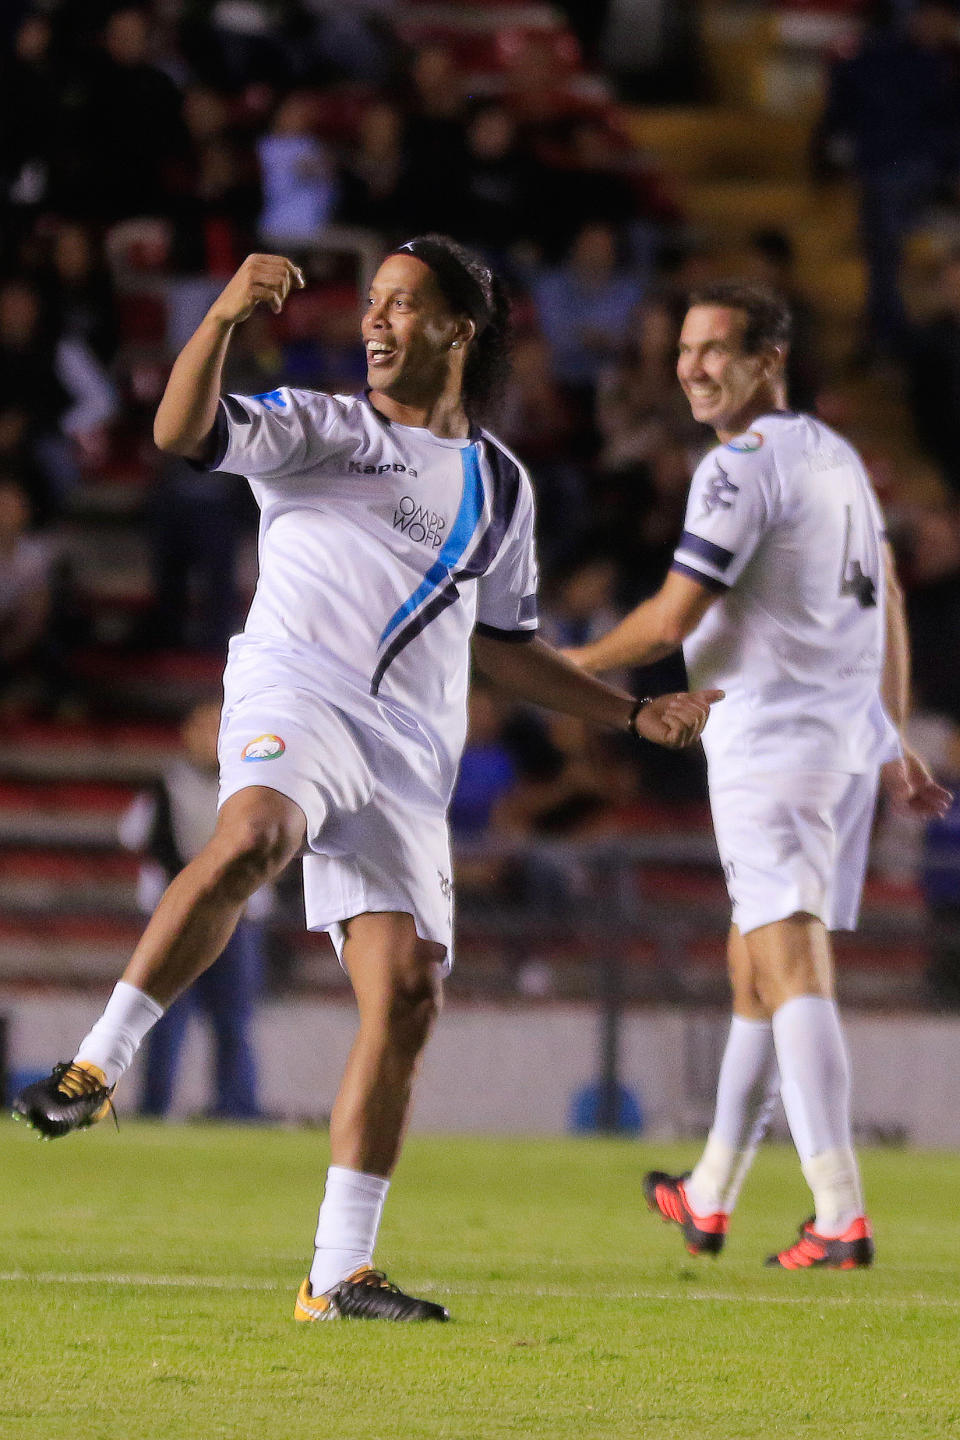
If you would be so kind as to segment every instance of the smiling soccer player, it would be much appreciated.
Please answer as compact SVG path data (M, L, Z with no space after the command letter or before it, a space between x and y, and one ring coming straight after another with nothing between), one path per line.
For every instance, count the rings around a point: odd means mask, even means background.
M590 671L649 663L682 646L693 683L722 686L727 696L704 738L714 827L732 908L728 953L734 1012L719 1077L715 1115L705 1151L690 1177L650 1172L644 1186L649 1207L681 1228L690 1253L720 1253L737 1194L779 1089L816 1210L797 1240L767 1262L788 1269L869 1266L874 1252L851 1135L849 1065L834 994L830 930L856 928L878 778L894 801L920 815L941 814L949 799L899 737L908 711L908 656L902 604L877 502L862 462L851 446L815 418L788 410L784 373L790 334L790 314L778 296L750 286L721 283L693 297L680 334L677 374L695 418L713 428L720 443L701 462L691 484L684 527L670 573L661 590L595 643L568 654Z
M515 695L676 748L697 740L718 690L640 702L584 674L538 638L532 489L522 465L478 422L506 363L508 304L501 282L480 260L444 236L424 236L388 255L373 278L362 323L369 387L358 397L283 388L255 397L220 396L222 367L233 330L262 302L277 312L304 277L284 256L252 255L233 277L175 363L154 424L157 445L200 466L246 475L260 508L260 577L243 632L230 643L220 744L220 818L214 839L168 888L103 1015L69 1062L18 1096L14 1109L47 1136L61 1135L99 1120L141 1040L166 1007L223 949L249 896L302 851L307 925L330 933L356 995L360 1023L331 1116L329 1169L310 1272L296 1299L295 1318L306 1323L340 1317L445 1320L443 1306L406 1295L371 1266L381 1211L402 1141L418 1062L441 1004L442 980L452 961L452 875L446 813L465 736L469 660Z

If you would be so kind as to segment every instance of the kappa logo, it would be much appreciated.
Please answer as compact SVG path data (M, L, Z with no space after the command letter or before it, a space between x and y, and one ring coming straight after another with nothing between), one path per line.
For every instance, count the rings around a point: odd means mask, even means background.
M453 886L451 878L445 875L438 868L437 873L441 892L445 899L451 900L453 895Z
M731 481L721 465L717 463L716 472L709 481L703 499L703 507L702 514L710 514L717 509L731 509L740 487Z
M405 474L412 478L418 478L418 471L414 468L409 468L400 462L386 462L379 464L363 464L358 461L349 461L347 469L349 474L381 475L389 473Z
M444 517L419 505L413 497L405 495L401 499L394 515L393 528L405 534L416 543L422 543L434 549L439 548L445 538L446 521Z
M244 747L241 753L241 759L245 762L253 762L271 760L279 757L284 754L286 748L284 740L279 736L272 734L264 734L248 742Z

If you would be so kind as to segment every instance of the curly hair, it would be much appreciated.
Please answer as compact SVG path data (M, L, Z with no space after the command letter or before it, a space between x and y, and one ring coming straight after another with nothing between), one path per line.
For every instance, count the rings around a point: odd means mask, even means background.
M463 393L464 407L471 421L482 422L494 413L509 374L512 343L509 293L503 280L491 269L480 255L445 235L432 233L418 236L398 247L393 253L411 253L430 268L444 297L455 312L466 314L476 324L476 333L468 349L464 371Z

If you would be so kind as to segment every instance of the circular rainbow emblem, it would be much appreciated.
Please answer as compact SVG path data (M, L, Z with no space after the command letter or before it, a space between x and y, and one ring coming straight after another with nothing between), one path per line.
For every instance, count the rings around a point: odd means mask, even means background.
M281 737L273 734L265 734L255 738L246 744L241 753L241 759L245 762L250 762L270 760L280 757L285 751L285 743Z

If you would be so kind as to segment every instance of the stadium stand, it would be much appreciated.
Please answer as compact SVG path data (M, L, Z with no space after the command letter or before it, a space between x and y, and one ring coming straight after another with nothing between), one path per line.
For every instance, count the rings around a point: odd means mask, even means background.
M639 399L630 426L654 424L649 448L619 467L606 464L593 384L564 386L531 298L561 264L580 221L613 227L617 261L634 279L640 308L674 305L688 283L745 268L759 232L774 232L794 258L792 279L815 321L816 408L863 449L887 506L908 582L927 583L910 552L931 513L954 535L959 520L934 458L919 445L903 359L864 356L865 268L850 170L815 165L818 123L833 61L863 43L864 8L854 3L729 4L706 0L694 9L701 80L666 103L644 104L642 92L669 93L675 70L627 76L598 68L603 13L580 33L581 7L502 0L480 5L435 1L356 10L353 46L345 53L311 7L251 5L260 42L230 27L229 7L99 4L100 29L62 0L5 19L0 127L11 139L0 167L0 280L36 286L48 339L86 335L117 396L116 412L89 437L66 434L7 391L0 403L0 472L22 483L69 576L70 683L50 697L27 671L0 674L0 982L84 985L112 980L138 931L134 862L119 851L116 823L135 786L156 774L175 743L175 718L218 685L223 649L205 629L204 573L169 538L198 522L150 444L150 422L172 356L234 264L255 247L263 197L257 147L288 97L298 98L311 143L331 164L332 220L299 254L311 281L280 322L252 321L232 384L258 390L282 374L306 385L355 387L354 308L382 245L432 225L458 231L470 195L530 184L508 237L494 227L484 239L514 286L522 371L506 397L507 436L531 462L546 516L559 496L567 530L544 537L546 611L586 555L604 553L615 567L614 605L622 610L654 585L671 547L669 484L706 442ZM662 770L599 742L588 755L601 798L509 837L513 853L533 856L568 897L561 925L544 920L543 888L512 895L496 881L464 901L457 986L466 994L524 987L571 996L592 991L598 953L624 954L627 997L720 997L726 912L696 765ZM863 1004L922 1000L926 911L914 878L871 879L864 929L845 949L848 994ZM101 87L142 85L144 123L154 125L147 192L120 152L109 184L81 185L111 117ZM230 542L217 573L218 598L235 625L254 582L254 518L237 488L197 493ZM934 274L960 231L956 196L936 193L908 245L903 297L918 324L932 308ZM292 900L283 923L284 985L324 987L343 983L324 941L302 934ZM502 733L520 774L544 734L536 718L505 715ZM953 691L921 654L922 707L960 719ZM383 164L393 188L361 192L385 222L379 232L357 226L349 207ZM58 271L65 238L91 254L72 290ZM548 400L571 428L553 450L537 419ZM952 604L960 590L960 564L947 563L935 582ZM605 925L587 925L581 901L605 897ZM600 393L625 356L614 346L601 365ZM921 644L957 652L954 629L931 642L928 625ZM479 113L494 117L479 141L471 128ZM431 194L422 185L423 155L432 156Z

